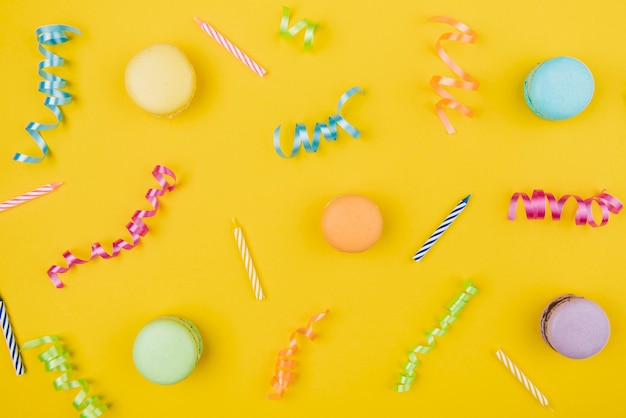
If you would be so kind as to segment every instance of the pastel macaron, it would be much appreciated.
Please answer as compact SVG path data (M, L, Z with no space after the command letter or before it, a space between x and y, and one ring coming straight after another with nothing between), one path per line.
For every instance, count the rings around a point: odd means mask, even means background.
M125 72L125 81L126 89L131 99L142 109L155 116L171 118L188 107L194 95L196 87L196 80L194 68L186 56L177 46L162 43L149 46L136 54L128 63Z
M184 318L173 316L162 316L151 321L140 330L135 339L132 354L135 366L141 375L151 382L162 385L168 385L177 383L186 378L195 368L202 354L203 346L201 335L193 323Z
M603 309L596 303L588 299L571 294L567 294L556 298L549 303L542 314L540 324L542 337L547 344L556 351L566 357L573 359L583 359L591 357L600 352L607 344L610 334L610 324L607 316Z
M383 222L381 214L377 205L369 199L363 196L355 194L345 194L336 197L327 203L323 211L321 224L323 236L330 246L342 252L353 253L364 251L373 246L379 239L382 232Z
M594 93L594 78L588 67L578 59L565 56L560 56L545 61L539 64L529 73L524 82L524 97L529 108L538 116L547 120L563 120L571 118L577 115L585 109L591 101Z

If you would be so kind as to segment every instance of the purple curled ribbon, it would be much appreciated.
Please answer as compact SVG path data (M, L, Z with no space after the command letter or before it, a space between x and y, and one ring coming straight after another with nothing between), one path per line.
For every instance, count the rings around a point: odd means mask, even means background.
M336 141L338 134L338 126L340 127L356 140L360 137L360 132L353 126L340 114L343 106L357 92L364 93L360 87L352 87L343 94L338 102L337 113L330 116L328 124L321 122L315 124L312 141L310 140L305 124L300 123L296 123L295 129L294 140L291 154L288 156L283 153L280 146L280 125L274 130L273 142L274 148L280 157L285 158L293 158L298 152L302 144L306 152L316 152L322 137L328 141Z
M623 208L622 202L610 194L604 191L587 199L583 199L576 195L567 194L557 200L552 194L543 192L545 191L539 189L534 190L531 197L524 193L514 193L510 200L508 216L508 220L514 220L516 215L516 209L519 198L522 198L527 219L545 219L547 206L550 208L552 220L560 220L563 208L569 198L574 198L578 205L575 216L575 221L576 225L583 225L588 224L593 227L604 226L608 221L610 213L618 214ZM592 208L594 201L601 210L602 216L600 224L597 223L594 218Z

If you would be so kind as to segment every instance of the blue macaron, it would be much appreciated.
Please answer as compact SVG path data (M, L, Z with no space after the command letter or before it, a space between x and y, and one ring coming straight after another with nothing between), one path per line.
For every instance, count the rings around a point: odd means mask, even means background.
M552 120L564 120L575 116L584 110L592 99L594 91L594 79L588 67L580 61L571 57L562 56L550 59L539 64L529 73L524 82L524 94L527 104L534 113L543 119Z

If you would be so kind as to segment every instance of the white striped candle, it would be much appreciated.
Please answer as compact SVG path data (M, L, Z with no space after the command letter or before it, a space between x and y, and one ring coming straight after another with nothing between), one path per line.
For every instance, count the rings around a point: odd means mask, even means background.
M10 355L16 375L23 375L25 372L20 353L20 350L17 344L9 319L3 299L0 296L0 322L2 329Z
M59 181L58 183L48 184L42 186L38 188L26 193L9 200L0 203L0 212L5 211L21 204L37 198L49 193L59 188L63 184Z
M260 301L265 298L257 273L244 237L242 229L233 217L234 232L234 236L245 268L250 280L256 299Z
M451 212L437 228L434 233L430 236L417 252L413 256L413 261L419 262L424 256L432 247L441 236L449 227L451 224L460 214L466 207L471 196L470 194L459 202Z
M262 77L266 74L266 70L253 60L236 46L209 24L195 17L194 20L200 25L201 29L239 60L258 75Z
M500 361L525 387L542 406L549 407L552 409L549 405L546 396L542 393L512 361L501 349L498 349L495 354Z

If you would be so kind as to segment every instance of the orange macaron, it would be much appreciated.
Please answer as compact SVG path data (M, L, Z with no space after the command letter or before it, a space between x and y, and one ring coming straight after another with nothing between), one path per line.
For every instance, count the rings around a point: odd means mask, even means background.
M377 242L381 236L383 223L380 211L376 204L364 196L353 194L346 194L335 197L327 204L323 211L321 225L324 238L333 248L343 252L354 253L367 250Z

